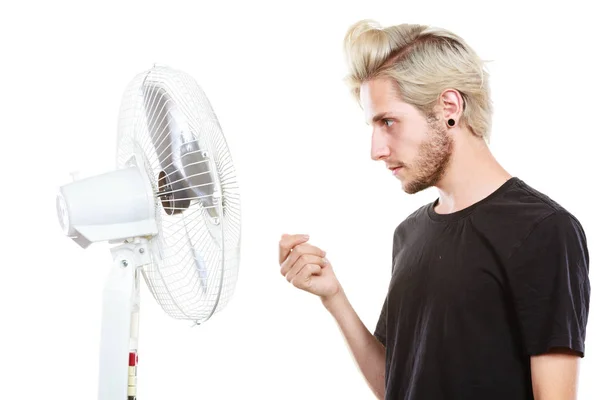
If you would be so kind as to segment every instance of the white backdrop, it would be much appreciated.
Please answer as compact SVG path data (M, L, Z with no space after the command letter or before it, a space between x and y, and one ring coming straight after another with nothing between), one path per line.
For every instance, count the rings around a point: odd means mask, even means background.
M409 197L385 168L369 159L370 133L358 106L353 102L342 80L346 73L341 42L348 26L360 18L375 18L386 24L406 22L440 25L461 34L485 59L494 61L489 65L495 110L491 147L509 171L557 200L579 218L588 234L594 295L599 277L596 260L600 246L596 210L598 110L598 35L591 6L574 0L550 7L547 2L449 2L365 1L334 5L329 2L215 2L148 1L92 2L36 1L0 5L1 135L2 272L0 282L0 399L95 399L102 286L111 262L107 245L95 245L84 251L61 235L55 213L55 188L70 181L69 171L80 170L83 176L113 169L119 99L131 77L159 62L191 73L206 91L219 118L237 167L242 194L243 250L238 288L230 306L203 326L195 328L167 317L143 288L140 336L139 399L373 399L334 322L315 298L290 286L279 273L276 245L282 233L310 233L313 243L325 249L354 307L370 330L375 326L389 278L392 230L416 207L437 197L434 189ZM580 399L600 399L600 383L594 370L600 367L600 304L593 294L586 353L580 376Z

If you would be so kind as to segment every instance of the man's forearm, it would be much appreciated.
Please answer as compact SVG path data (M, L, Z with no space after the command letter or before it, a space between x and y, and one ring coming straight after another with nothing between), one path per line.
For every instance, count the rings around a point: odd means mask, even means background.
M385 391L385 348L365 326L360 319L351 305L342 289L340 292L331 299L323 300L323 304L335 319L361 371L377 398L383 400Z

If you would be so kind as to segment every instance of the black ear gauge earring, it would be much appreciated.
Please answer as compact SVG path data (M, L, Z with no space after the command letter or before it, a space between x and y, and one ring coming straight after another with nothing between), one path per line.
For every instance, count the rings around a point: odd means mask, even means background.
M452 118L448 120L447 123L448 125L452 127L453 125L454 127L455 123L454 118L453 120Z

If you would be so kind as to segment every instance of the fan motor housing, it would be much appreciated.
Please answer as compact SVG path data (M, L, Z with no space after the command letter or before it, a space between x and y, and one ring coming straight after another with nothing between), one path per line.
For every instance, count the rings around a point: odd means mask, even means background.
M152 188L145 175L136 165L118 170L76 181L61 187L57 199L57 211L63 232L72 238L85 249L91 242L108 241L144 236L151 236L158 233L155 218L155 206Z

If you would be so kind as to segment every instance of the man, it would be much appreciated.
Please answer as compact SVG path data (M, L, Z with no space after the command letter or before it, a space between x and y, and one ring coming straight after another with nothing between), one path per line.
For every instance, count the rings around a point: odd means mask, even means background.
M392 276L379 321L372 335L353 310L322 249L308 243L307 235L283 235L280 244L281 273L297 287L319 296L338 324L363 375L378 399L543 400L576 398L579 359L583 356L590 292L588 273L589 256L584 230L577 219L553 200L508 173L494 158L488 147L492 111L487 74L477 54L458 36L445 30L405 24L384 28L371 21L360 21L350 28L344 40L350 71L348 82L372 127L372 159L383 162L401 183L406 193L416 193L432 186L439 190L439 199L418 209L394 230Z

